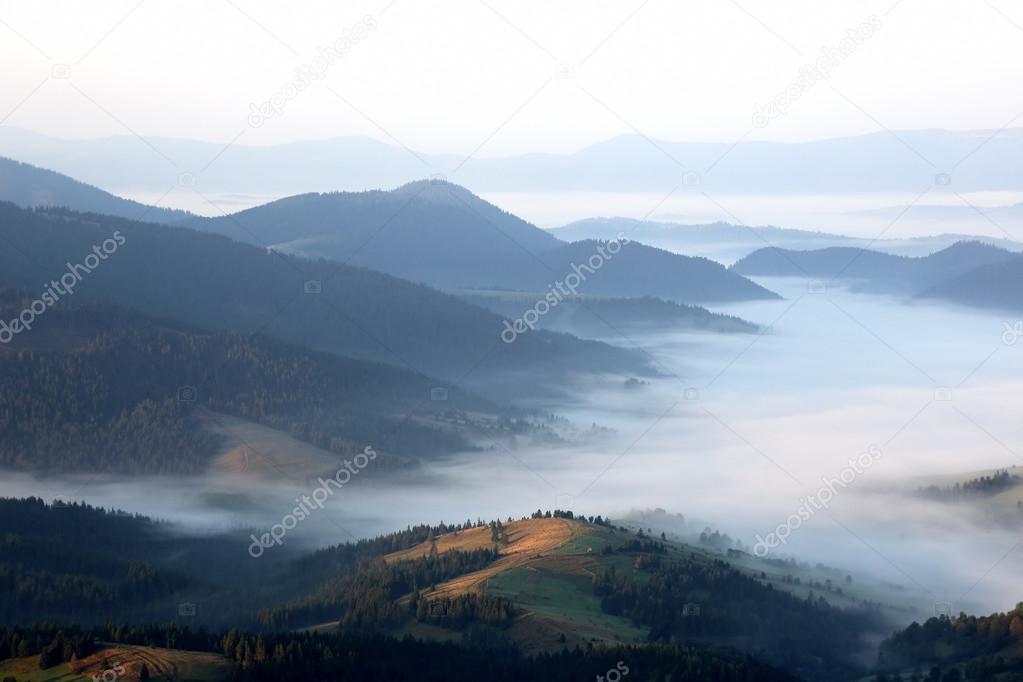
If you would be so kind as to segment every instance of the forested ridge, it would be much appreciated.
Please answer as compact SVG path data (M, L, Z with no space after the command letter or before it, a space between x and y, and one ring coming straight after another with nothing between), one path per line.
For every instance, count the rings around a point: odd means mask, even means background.
M1012 672L1015 676L1004 678L1012 681L1023 679L1023 661L1018 654L1019 648L1023 643L1023 602L1010 611L983 616L977 616L961 613L955 616L943 615L930 618L921 624L916 622L889 637L881 644L879 658L880 666L888 671L917 667L925 671L937 669L941 675L926 678L951 682L961 680L986 680L1001 672Z
M0 498L0 623L28 622L34 619L63 623L93 624L108 619L135 621L177 618L180 603L200 602L197 618L202 622L219 626L277 629L346 618L349 631L373 631L417 616L416 604L397 606L393 603L413 589L425 587L489 564L496 556L493 550L437 555L407 562L385 563L379 557L415 546L442 533L485 525L482 520L453 524L417 525L386 535L333 545L310 553L283 549L281 555L254 561L247 553L249 529L209 534L187 534L173 524L81 503L47 503L37 498Z
M442 403L429 399L437 381L395 367L308 351L265 337L228 332L209 333L150 318L116 306L89 304L76 308L53 307L0 352L0 466L49 473L83 470L131 474L192 474L202 471L220 444L220 437L201 430L196 410L201 407L260 423L344 456L371 445L385 456L426 455L471 448L465 439L451 428L432 428L408 416L459 415L466 409L495 410L488 402L450 386ZM0 294L0 316L7 320L21 310L29 295L8 289Z
M866 605L860 610L840 609L831 605L820 595L800 599L739 571L723 560L697 560L693 557L674 558L658 553L639 553L634 565L637 570L625 575L612 567L594 576L593 587L605 611L627 617L636 623L650 627L650 638L654 641L685 641L698 640L743 642L743 648L775 664L815 679L842 679L863 669L855 660L867 636L884 628L879 614Z
M936 501L949 503L960 502L965 500L992 497L1019 484L1020 477L1005 470L1000 470L990 475L986 475L944 486L931 485L917 489L915 495Z
M31 288L58 277L116 231L125 243L76 285L73 299L116 302L150 315L177 320L206 329L257 332L301 346L355 358L371 359L451 381L461 379L477 385L512 372L541 372L547 380L577 372L605 372L653 373L641 353L542 330L525 335L514 344L501 343L502 317L450 295L382 273L327 260L309 260L195 230L137 222L115 217L56 209L27 210L0 201L0 238L10 247L0 250L0 283ZM537 391L536 380L521 385Z
M500 556L503 523L490 522L492 545L437 553L435 541L443 534L487 528L484 520L410 526L400 531L307 553L285 546L279 554L255 561L247 555L247 530L189 536L172 524L83 504L50 504L31 498L0 500L0 624L43 622L59 624L66 638L50 648L69 653L86 640L65 647L76 626L105 628L102 640L221 651L242 665L241 679L290 679L290 664L319 679L349 679L336 658L362 655L336 648L342 642L399 642L385 638L421 625L444 628L467 644L450 652L470 660L480 651L508 650L508 664L531 670L546 658L528 659L513 651L509 625L524 612L511 597L488 594L485 589L435 593L436 586L492 565ZM850 679L868 670L856 657L866 649L863 640L885 626L871 608L838 609L819 596L797 597L712 556L564 511L536 512L532 519L563 518L608 540L601 552L584 553L593 576L590 588L606 613L627 618L649 633L649 648L631 649L639 660L656 660L670 667L656 670L691 670L694 679L748 680L789 678L746 676L750 670L768 671L747 655L813 680ZM1018 611L986 618L938 619L895 636L882 647L882 662L996 654L1022 637L1023 621ZM59 628L54 626L25 645L9 640L7 650L39 652L52 644ZM337 622L323 638L280 632ZM186 624L237 630L233 635L184 634ZM693 642L734 647L744 652L724 654ZM423 547L413 558L393 559L388 554ZM600 659L602 648L585 650L580 661ZM180 604L194 602L192 613L179 612ZM572 603L551 602L550 607L572 609ZM175 621L164 628L141 624ZM108 620L126 624L118 628L102 624Z
M9 623L33 619L90 622L100 614L125 618L138 607L167 597L195 583L195 579L160 558L183 544L173 540L166 525L141 516L109 512L83 504L49 505L38 499L15 500L0 498L0 622Z
M301 626L337 619L344 630L370 631L397 626L413 615L421 620L440 619L456 609L428 609L425 600L417 599L420 591L455 577L484 568L499 556L495 549L478 549L468 552L453 551L398 562L366 561L358 563L352 573L339 575L314 593L283 607L265 611L260 614L260 623L276 628ZM497 610L483 619L482 612L476 613L481 621L502 621L508 611L488 603ZM459 618L450 617L465 626L475 619L470 616ZM399 598L412 594L410 603L398 604ZM466 609L474 609L473 605L462 605Z

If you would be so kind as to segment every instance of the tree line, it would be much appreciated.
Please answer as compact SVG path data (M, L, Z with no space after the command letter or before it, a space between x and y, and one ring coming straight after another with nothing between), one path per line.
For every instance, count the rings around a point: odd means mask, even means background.
M48 667L93 653L101 642L221 654L235 666L230 678L234 682L361 682L365 680L437 682L521 682L528 679L555 682L577 682L625 667L633 679L655 679L676 682L796 682L792 676L732 649L694 644L573 648L527 656L511 646L476 646L469 637L460 643L443 643L375 635L344 633L332 634L285 632L262 634L231 630L219 633L183 628L176 625L117 625L106 623L87 629L47 624L0 629L0 660L51 651L44 663ZM8 655L14 642L15 656Z

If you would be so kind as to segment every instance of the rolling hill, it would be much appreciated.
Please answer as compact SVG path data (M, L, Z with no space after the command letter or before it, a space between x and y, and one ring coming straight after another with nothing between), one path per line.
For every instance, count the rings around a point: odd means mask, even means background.
M388 535L304 553L285 544L280 554L258 561L242 559L247 530L198 535L143 517L81 505L48 505L39 500L0 499L0 625L37 613L62 626L72 648L50 650L51 665L67 660L77 646L83 660L96 642L216 651L249 669L268 661L277 641L285 644L272 658L283 664L289 642L301 641L306 665L322 659L311 650L336 638L382 637L384 641L461 642L470 649L540 660L570 652L632 651L626 660L641 670L648 658L680 654L679 646L751 665L757 660L815 680L848 679L864 669L858 659L877 627L885 627L877 611L842 596L842 589L816 583L801 586L791 573L804 570L793 564L755 560L737 551L736 561L717 551L616 526L599 517L582 518L565 511L537 512L517 520L412 526ZM265 638L264 655L236 646L254 628ZM52 628L48 637L35 637L18 658L36 656L57 633ZM98 547L89 556L74 552L73 536L88 536ZM224 636L183 628L186 624L238 629ZM148 625L163 612L169 625ZM10 642L10 631L0 627L0 641ZM115 614L124 625L103 624ZM11 646L0 648L0 661L8 657ZM93 630L81 631L70 624L74 620ZM21 580L5 580L16 570Z
M941 283L971 272L980 267L1017 261L1020 255L980 242L968 241L958 243L928 256L914 258L899 256L863 249L836 247L810 251L795 251L772 247L761 249L740 260L731 267L734 271L753 276L796 277L849 282L858 290L915 295Z
M191 219L187 225L291 253L331 259L377 270L439 288L490 288L542 292L582 268L588 269L576 292L604 296L654 296L686 302L714 302L772 298L777 295L707 259L682 256L634 242L624 243L615 254L600 258L600 267L588 266L602 244L594 241L567 243L477 197L466 189L445 181L417 181L388 192L309 194L291 197L224 217Z
M193 218L188 224L196 229L223 234L242 241L270 246L283 252L330 259L380 271L436 287L495 286L535 282L550 274L536 256L559 246L560 242L544 231L475 197L463 188L446 182L421 181L390 191L297 195L227 216L215 218Z
M652 297L632 298L607 298L578 296L565 299L538 320L537 327L578 335L583 337L608 339L614 342L621 342L621 336L648 331L701 331L725 333L755 333L760 327L737 317L712 312L700 306L676 303ZM522 292L464 290L456 292L468 301L491 310L509 319L516 319L535 305L535 295Z
M882 131L860 135L790 143L760 141L678 142L630 134L600 141L570 153L529 153L491 158L473 158L466 162L464 156L416 152L366 137L342 137L273 145L247 145L242 141L225 148L226 139L216 142L153 137L150 142L184 169L198 170L217 159L199 178L204 191L284 196L307 191L354 190L396 186L443 172L475 191L668 191L677 186L683 171L704 172L701 185L713 193L748 195L792 195L871 192L915 193L934 180L935 168L955 168L956 191L1019 190L1023 182L1018 160L1023 153L1023 128L995 130L914 130ZM0 153L77 177L86 182L120 192L130 188L160 194L175 181L166 162L129 135L83 140L59 139L8 126L0 128Z
M914 257L927 255L962 241L978 240L1009 251L1020 251L1023 247L1020 243L1005 239L945 233L919 237L871 239L841 234L778 227L769 225L738 225L722 222L706 224L686 224L674 222L645 221L620 217L585 218L549 231L557 237L571 241L586 239L610 239L621 232L631 239L659 248L683 254L704 256L729 265L767 245L797 251L806 251L835 247L846 247L875 250L888 254ZM898 216L898 209L893 209L890 220Z
M0 253L2 282L32 288L65 275L70 267L80 265L117 233L123 244L89 271L74 288L74 301L104 300L128 306L155 317L174 319L210 330L232 329L243 333L257 332L317 350L388 363L444 379L484 388L503 377L517 376L519 390L538 391L577 372L650 373L639 353L565 335L541 331L521 336L513 345L500 342L503 321L500 316L434 290L373 271L324 260L310 261L192 230L56 209L26 210L0 203L0 236L9 247Z
M1017 313L1023 311L1023 256L978 267L970 271L959 274L932 286L919 294L920 298L942 300L972 307L987 308Z
M333 611L339 620L317 626L317 631L363 627L368 621L394 632L432 639L443 638L446 631L480 619L501 631L502 636L526 651L539 652L592 644L603 646L671 641L708 641L757 652L758 658L811 679L837 679L857 668L853 652L863 647L865 634L882 625L876 612L856 606L832 607L833 589L827 600L792 595L781 574L735 568L717 553L675 541L656 539L595 519L576 517L570 512L537 512L529 518L459 526L380 557L376 564L264 614L264 621L277 626L315 623ZM799 653L783 643L794 627L802 631ZM770 612L770 624L756 615ZM841 639L841 651L833 647Z
M540 292L584 266L598 253L596 242L569 244L451 183L434 180L412 182L390 191L342 192L297 195L229 215L209 218L142 205L113 195L54 172L0 158L0 198L24 207L54 206L189 227L290 254L334 260L344 264L369 268L439 288L503 288ZM706 259L685 257L632 242L586 277L577 291L612 296L656 296L687 302L705 302L771 298L774 294Z
M65 175L0 156L0 201L11 202L24 208L47 207L65 207L80 211L104 214L137 220L145 219L153 222L172 223L181 221L191 216L187 212L150 206L116 196L93 186L75 180Z
M608 259L602 268L587 277L577 291L592 296L617 297L658 297L685 303L708 303L780 298L778 295L743 277L739 277L718 263L705 258L684 256L634 242L625 244L613 259ZM551 256L563 264L565 274L571 271L575 264L585 264L601 243L595 240L584 240L565 245L553 252Z
M474 448L470 442L474 429L485 429L493 437L509 430L518 422L486 401L455 386L443 386L445 401L430 400L437 381L398 367L308 351L267 337L226 332L207 332L147 317L115 305L88 304L51 307L30 329L12 338L0 351L0 467L46 473L93 472L133 474L194 474L204 472L231 432L217 427L225 414L273 428L320 449L321 472L335 472L342 456L352 456L370 445L380 452L375 469L392 468L441 454ZM0 290L0 319L12 319L32 301L30 293Z

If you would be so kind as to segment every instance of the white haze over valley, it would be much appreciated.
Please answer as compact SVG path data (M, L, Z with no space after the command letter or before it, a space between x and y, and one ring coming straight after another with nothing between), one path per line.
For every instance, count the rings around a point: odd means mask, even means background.
M500 448L453 457L397 477L372 477L372 464L286 537L291 546L318 546L369 536L417 523L521 515L538 508L568 507L578 512L624 518L632 511L659 508L686 516L689 533L709 525L750 547L796 512L803 499L848 467L848 461L875 446L882 455L791 535L771 557L793 556L902 586L919 614L944 601L958 610L992 611L1018 599L1012 585L1018 563L1016 535L991 525L975 510L921 500L905 494L944 473L960 481L967 473L1018 466L1023 427L1017 415L1022 347L1003 340L1008 317L935 304L907 304L898 299L809 286L804 280L763 279L785 299L717 307L770 328L762 335L664 332L625 338L608 329L607 341L647 350L664 376L639 389L624 390L621 377L608 377L571 387L572 402L536 406L566 417L579 427L608 426L615 432L585 445ZM192 527L216 529L268 528L295 505L293 498L311 492L312 485L209 476L196 479L32 479L25 475L4 475L0 494L71 498L175 520Z
M812 231L819 231L871 239L883 233L889 239L923 237L941 233L951 233L1006 239L1023 238L1023 231L984 215L985 211L1023 203L1023 192L999 191L964 192L958 195L934 189L921 203L927 206L962 208L965 200L980 210L945 217L917 216L920 210L911 208L893 225L893 216L918 200L919 193L855 194L807 196L748 196L726 195L681 187L672 194L643 192L524 192L480 191L481 197L557 235L557 228L569 223L598 216L626 218L692 225L718 222L754 226L770 225ZM118 194L142 203L162 205L208 216L243 210L283 198L288 194L196 193L180 187L171 193L126 190ZM693 255L703 255L721 260L722 253L712 251ZM753 248L767 245L753 237Z
M164 271L231 237L247 243L237 259L194 264L230 283L191 291L202 320L256 320L277 288L251 277L249 266L297 254L381 270L334 290L302 273L293 295L323 294L316 302L360 301L366 318L423 353L435 378L339 367L335 379L354 407L357 373L388 402L352 432L376 434L415 401L402 393L439 382L456 355L490 318L463 303L522 301L523 314L546 294L520 290L544 279L518 276L524 247L495 220L551 248L575 249L462 195L461 188L566 241L615 236L729 266L764 246L804 250L840 245L919 257L973 237L1023 252L1023 4L1000 0L747 1L710 3L459 0L437 4L407 0L166 2L32 3L17 0L0 9L0 154L144 204L222 219L206 221L139 208L138 248L157 232L209 230L160 263L125 261L125 279L110 287L156 318L188 298ZM696 546L705 527L729 536L721 557L757 577L766 560L823 566L846 593L808 589L830 600L871 600L904 625L944 612L984 615L1023 603L1023 418L1023 311L998 313L1010 290L936 271L970 264L969 254L936 260L934 280L977 308L880 292L885 287L750 276L781 298L704 306L758 325L760 332L695 331L671 326L701 315L661 301L618 302L623 319L647 317L623 334L609 326L597 340L646 353L655 376L591 372L552 387L558 372L592 363L587 353L632 367L625 354L567 339L561 356L524 344L492 368L549 367L550 375L486 384L483 370L461 385L493 402L494 422L452 408L424 453L484 432L505 434L475 450L418 459L397 473L371 461L265 553L278 558L426 524L514 518L557 508L679 536ZM168 521L170 532L265 534L317 488L317 481L247 470L222 453L207 473L190 477L0 472L0 497L77 501ZM615 296L651 286L683 301L728 300L764 293L718 266L637 248L623 258ZM275 410L255 391L250 414L339 450L356 439L329 429L363 418L346 412L322 429L308 415L341 411L332 405ZM294 325L295 358L323 350L379 359L384 354L326 314L315 320L338 339L319 346L315 325ZM1003 469L1020 477L1010 492L952 503L927 499L920 488L959 483ZM453 183L428 192L288 203L265 211L253 232L240 211L304 193L384 191L429 178ZM877 25L827 76L804 88L807 69L864 22ZM290 88L324 49L364 23L372 27L302 89ZM392 279L446 270L454 300ZM51 204L52 193L26 182L17 215ZM303 443L290 453L309 472L333 456ZM544 426L524 436L502 419L519 409ZM44 185L97 201L94 191L46 174ZM366 248L409 206L391 246ZM296 406L321 394L313 387L271 397ZM756 549L787 523L792 531L763 558ZM570 324L572 301L542 324ZM420 237L449 261L408 246ZM914 276L885 272L908 292ZM787 111L757 120L783 96ZM801 516L828 487L828 505ZM284 326L282 315L257 330L268 335ZM259 326L223 321L241 336ZM281 353L281 375L301 362ZM755 612L758 629L774 615ZM412 323L393 310L421 313Z

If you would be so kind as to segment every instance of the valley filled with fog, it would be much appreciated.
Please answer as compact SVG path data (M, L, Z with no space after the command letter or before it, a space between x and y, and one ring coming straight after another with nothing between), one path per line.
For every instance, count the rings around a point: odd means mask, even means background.
M530 406L568 420L574 428L603 427L580 442L546 446L508 440L397 474L375 475L372 463L286 538L292 548L321 546L375 535L420 522L459 521L485 515L516 516L526 509L569 508L582 513L624 517L657 507L687 519L673 522L677 532L692 535L709 526L750 547L796 512L802 500L848 469L848 461L876 447L880 456L846 485L834 486L834 500L800 525L770 556L826 564L901 586L923 615L936 603L951 603L955 609L997 609L1013 579L1014 563L1004 559L1018 540L969 504L945 505L913 497L911 491L938 477L1014 467L1021 459L1008 443L1018 442L1023 432L1013 398L1021 391L1020 348L1004 335L1012 320L1000 314L858 293L801 279L765 278L757 282L783 295L783 300L729 304L713 308L762 325L762 332L742 334L665 331L622 334L608 327L605 340L648 352L659 375L627 388L622 375L591 376L565 388L572 397ZM5 475L0 493L78 500L174 520L189 528L247 531L276 524L315 483L212 473L195 478L62 476L35 479L27 474Z
M11 0L0 12L0 446L0 682L803 682L1023 682L1023 88L1023 5L1006 1L729 3L323 0L162 3L128 0L59 4Z

